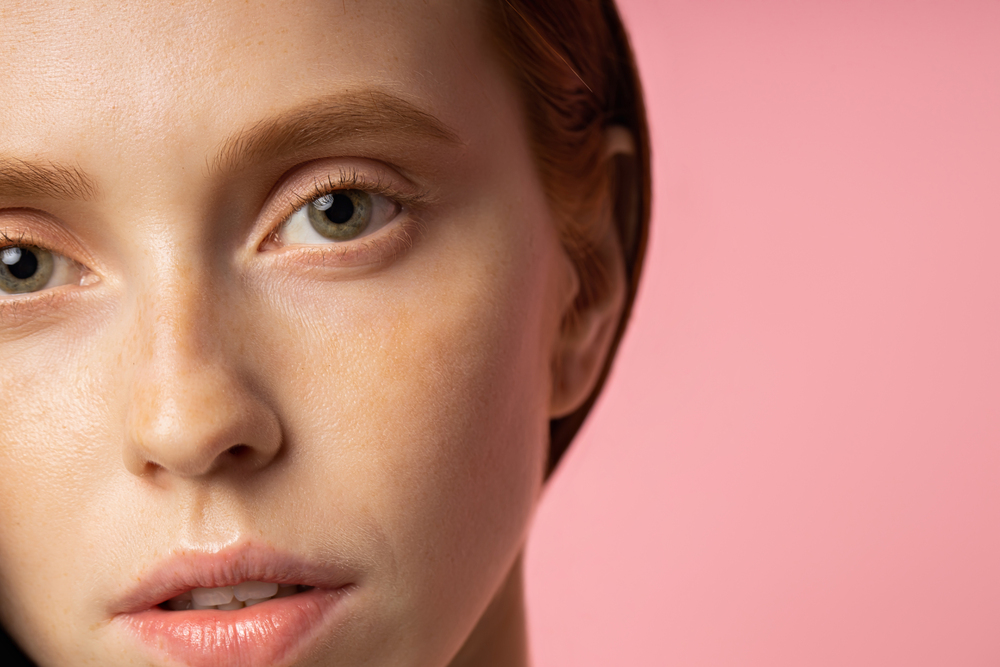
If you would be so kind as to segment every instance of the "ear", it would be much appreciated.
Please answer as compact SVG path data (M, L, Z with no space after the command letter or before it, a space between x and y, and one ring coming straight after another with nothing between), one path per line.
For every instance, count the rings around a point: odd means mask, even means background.
M592 253L597 269L593 275L580 275L577 268L573 266L574 287L565 301L559 337L554 350L552 394L549 419L557 419L573 413L589 398L600 380L620 325L627 293L627 280L624 256L619 230L623 225L615 217L627 209L616 199L633 194L636 184L621 181L633 178L635 154L634 143L631 133L623 127L611 126L605 131L604 160L608 175L605 186L607 190L599 215L603 217L596 228L604 230L599 239L593 239ZM587 285L585 281L599 281L599 285ZM580 298L581 290L589 298Z

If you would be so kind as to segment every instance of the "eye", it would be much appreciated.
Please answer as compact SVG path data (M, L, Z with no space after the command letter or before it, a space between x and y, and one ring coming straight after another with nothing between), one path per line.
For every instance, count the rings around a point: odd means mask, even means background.
M392 221L400 211L400 206L385 196L356 189L342 189L327 193L302 206L293 213L277 233L281 244L311 244L350 241L370 234Z
M81 267L67 258L39 247L28 245L10 245L5 247L0 247L0 295L24 294L69 284L80 284L83 272Z
M329 193L318 198L305 207L312 228L323 236L333 240L349 240L361 234L369 224L371 217L371 196L367 193L356 189Z

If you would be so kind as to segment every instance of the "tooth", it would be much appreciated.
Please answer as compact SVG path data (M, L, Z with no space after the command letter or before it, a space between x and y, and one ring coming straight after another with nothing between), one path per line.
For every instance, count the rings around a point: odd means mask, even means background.
M248 607L270 600L272 598L265 598L263 599L249 599L244 602L245 606Z
M200 606L213 606L230 603L234 599L233 587L227 586L228 587L210 588L196 588L191 591L194 603Z
M201 605L194 601L189 609L196 610L216 609L216 605Z
M255 581L246 581L234 587L234 594L236 599L240 601L245 601L251 599L264 599L272 597L278 592L279 588L278 584Z
M190 590L186 592L181 594L171 599L174 600L187 601L192 601L192 595Z
M231 610L242 609L244 606L244 602L237 600L233 600L232 602L225 604L221 604L217 606L218 609L223 610Z

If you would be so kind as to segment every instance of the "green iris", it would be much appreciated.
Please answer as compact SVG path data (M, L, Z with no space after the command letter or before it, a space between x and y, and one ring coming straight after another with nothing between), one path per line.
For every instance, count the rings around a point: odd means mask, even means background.
M28 293L37 291L45 286L51 278L54 270L54 262L52 253L44 249L32 246L10 246L0 249L0 292L11 294Z
M369 224L372 212L371 196L362 190L339 190L317 198L307 208L309 221L315 231L326 238L333 240L349 240L361 234Z

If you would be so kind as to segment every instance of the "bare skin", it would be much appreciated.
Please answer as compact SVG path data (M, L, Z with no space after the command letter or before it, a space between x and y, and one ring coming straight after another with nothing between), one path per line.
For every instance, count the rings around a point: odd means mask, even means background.
M563 327L580 281L559 242L529 151L518 95L492 52L475 2L366 0L361 2L6 3L0 11L0 232L0 253L43 248L57 265L51 280L31 292L0 294L0 513L0 618L38 665L166 665L183 663L140 645L115 622L124 593L171 553L209 554L253 542L318 563L345 563L353 587L341 619L282 665L527 665L520 559L534 507L542 490L549 420L573 411L593 389L621 311L624 288L613 238L606 248L615 282L608 298ZM319 197L350 190L370 197L371 223L346 241L317 235L303 214Z

